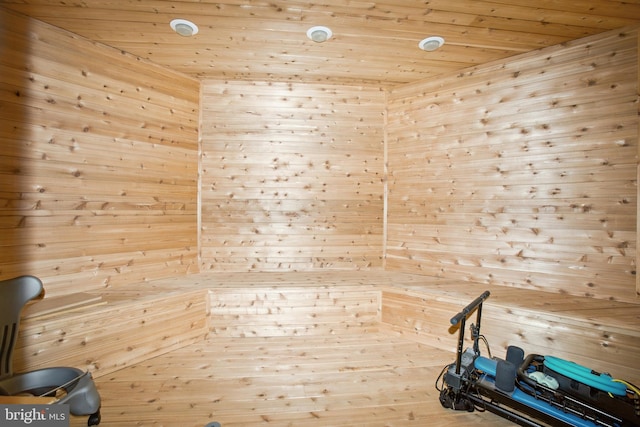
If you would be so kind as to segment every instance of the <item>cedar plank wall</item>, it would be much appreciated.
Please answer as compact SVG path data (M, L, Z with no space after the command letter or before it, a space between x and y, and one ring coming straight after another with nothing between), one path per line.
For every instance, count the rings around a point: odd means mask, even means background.
M43 279L49 296L178 275L197 270L197 191L199 82L107 47L89 41L36 20L25 18L0 8L0 145L0 278L7 278L22 274L35 274Z
M441 277L457 281L510 286L605 299L636 302L636 245L638 118L638 29L615 31L468 70L464 73L397 87L390 91L388 106L388 230L386 269Z
M201 108L202 170L201 271L296 271L320 269L366 269L382 267L383 194L384 92L378 88L318 84L221 81L203 81Z
M635 301L634 282L635 260L637 124L637 35L614 32L474 69L463 74L399 87L389 93L388 160L390 172L386 268L447 278ZM198 82L44 24L0 9L2 54L2 127L0 237L0 277L33 272L45 279L50 295L195 271ZM383 93L379 89L344 86L206 81L202 90L202 270L299 270L315 268L373 268L381 266L383 210Z

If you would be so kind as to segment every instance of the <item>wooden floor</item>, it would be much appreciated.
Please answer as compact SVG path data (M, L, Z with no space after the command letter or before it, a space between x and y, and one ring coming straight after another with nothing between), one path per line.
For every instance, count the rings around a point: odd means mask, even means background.
M264 425L277 426L456 426L465 425L488 426L508 426L512 424L490 413L448 411L440 406L434 384L443 366L454 361L454 354L382 333L365 333L316 337L213 338L96 379L103 401L103 426L203 426L217 420L223 427ZM73 417L72 426L86 425L86 418Z

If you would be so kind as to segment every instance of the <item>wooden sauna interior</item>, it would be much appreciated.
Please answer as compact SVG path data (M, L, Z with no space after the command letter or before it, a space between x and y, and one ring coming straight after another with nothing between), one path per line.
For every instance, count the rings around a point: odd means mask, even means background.
M1 0L0 9L0 280L31 273L44 281L47 297L25 308L15 362L17 371L64 364L91 370L103 398L103 426L202 426L214 420L225 426L278 425L312 426L467 425L508 426L508 422L488 413L456 413L441 408L434 383L443 366L453 361L456 335L449 332L449 318L486 289L492 293L483 310L483 331L497 356L513 343L529 353L554 354L640 384L640 286L637 275L640 2L607 0L349 1L252 0L208 1L103 1ZM174 33L168 24L173 18L191 19L200 30L189 38ZM312 42L304 34L313 24L330 26L334 35L324 43ZM418 49L419 41L430 35L443 36L446 44L432 53Z

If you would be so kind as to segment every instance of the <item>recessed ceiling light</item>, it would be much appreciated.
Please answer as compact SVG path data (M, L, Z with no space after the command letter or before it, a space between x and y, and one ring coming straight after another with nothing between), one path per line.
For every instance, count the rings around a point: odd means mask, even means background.
M313 41L319 43L325 42L327 40L332 37L332 31L328 27L320 26L315 26L308 29L307 33L307 37Z
M419 42L420 49L427 51L434 51L441 47L445 42L443 38L436 36L431 36L433 37L428 37Z
M177 33L182 36L189 37L187 36L192 36L198 33L198 27L193 23L187 20L181 19L175 19L170 22L171 28Z

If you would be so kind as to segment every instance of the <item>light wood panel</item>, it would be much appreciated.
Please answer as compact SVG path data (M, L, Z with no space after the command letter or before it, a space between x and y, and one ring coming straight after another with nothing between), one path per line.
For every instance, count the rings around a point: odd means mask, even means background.
M201 426L215 419L225 425L251 425L268 422L277 425L353 425L353 419L368 425L465 425L472 423L499 425L505 421L490 414L454 412L440 408L434 384L441 368L455 360L455 335L449 334L449 319L486 288L482 284L457 283L392 272L331 272L285 273L207 273L152 282L145 293L170 292L174 294L208 288L212 329L207 340L99 377L97 382L105 402L103 412L110 425L151 424ZM636 366L638 305L580 297L554 296L540 292L495 286L484 308L483 329L494 356L504 356L506 345L519 345L529 352L552 353L635 382L640 376ZM380 292L381 322L376 328L354 320L367 309L369 293L374 287ZM132 286L127 292L112 292L123 300L142 296L140 289ZM348 311L341 311L348 290L352 292ZM334 293L335 303L319 296L323 292ZM220 316L227 316L226 328L217 327ZM359 296L361 304L352 304Z
M494 356L504 357L508 345L515 345L524 349L525 353L550 354L570 360L633 382L640 380L640 371L637 366L638 345L640 338L637 325L640 320L640 307L636 304L608 301L592 298L567 296L507 287L476 284L465 284L431 279L427 285L403 287L399 285L382 289L381 314L382 329L390 332L455 353L459 330L451 327L448 320L487 289L492 293L483 306L481 326ZM465 332L467 346L472 345L468 328ZM468 324L475 323L476 317L474 313Z
M0 145L0 276L6 278L23 274L38 275L45 283L48 296L62 295L184 273L197 267L197 239L198 109L199 83L195 80L106 46L97 44L39 21L12 13L3 8L0 12L0 45L2 49L0 60Z
M405 0L375 2L327 0L323 1L281 0L277 2L236 0L214 1L183 0L176 4L156 0L122 1L84 0L82 6L54 0L2 0L3 6L39 19L83 36L202 79L309 82L387 87L441 75L454 75L465 68L640 22L640 5L634 2L603 0L585 0L566 2L547 0L533 3L522 0L432 0L427 3ZM169 22L175 18L191 19L199 26L199 33L192 37L180 37L170 29ZM333 37L328 42L320 44L309 41L304 33L313 25L328 25L333 31ZM427 53L417 47L421 39L434 35L443 36L447 42L439 51Z
M355 424L371 426L427 425L441 427L464 425L508 426L512 424L490 413L455 412L441 408L434 385L436 378L444 365L453 362L451 354L431 347L382 334L371 333L314 337L227 338L216 337L109 375L97 382L104 404L102 411L104 424L112 426L153 425L201 427L215 420L225 426L249 426L260 425L351 426ZM71 425L80 426L86 419L73 418Z
M148 359L202 340L207 332L207 303L205 289L194 291L145 293L136 297L124 291L123 298L106 293L102 299L102 304L78 308L72 311L62 310L44 317L30 317L23 320L14 355L14 368L18 372L53 366L73 366L90 371L97 378ZM143 284L134 285L135 292L140 292Z
M208 327L213 335L221 337L270 337L293 336L319 336L351 334L360 334L377 331L380 318L380 284L394 283L394 278L381 271L333 271L326 269L322 271L289 272L203 273L173 280L173 285L191 283L209 290L208 301L209 310ZM407 276L396 279L405 284L414 284L423 280L421 276Z
M637 79L636 95L640 100L640 31L637 36L638 37L637 50L637 58L638 62L637 69ZM638 143L637 147L638 151L636 155L639 160L640 158L640 119L638 122ZM636 275L636 293L640 296L640 275ZM640 229L640 216L636 215L636 231ZM636 246L639 247L640 245L640 233L636 233ZM640 182L640 166L637 170L637 176L636 178L637 182ZM637 206L637 212L640 212L640 197L636 200ZM640 102L638 111L640 117Z
M636 302L637 149L638 145L637 103L638 36L635 27L577 41L474 68L458 75L394 88L389 94L388 157L389 166L386 268L455 280L517 287L603 299Z
M268 420L271 424L352 425L354 417L383 425L425 424L427 416L436 425L458 425L468 422L497 422L501 419L441 409L433 383L442 368L455 360L455 337L449 330L449 319L486 288L483 284L451 282L409 274L375 271L325 271L321 272L293 272L203 273L117 287L101 293L106 305L55 315L43 323L33 316L23 323L18 348L18 369L64 364L86 367L92 371L103 397L104 421L112 425L142 424L202 425L214 419L230 425L251 425ZM483 311L483 331L495 356L503 356L507 345L519 345L529 352L551 353L637 383L640 376L637 366L639 305L526 290L495 285ZM74 417L73 426L83 420Z
M85 293L74 293L59 297L56 297L33 301L25 306L21 313L22 318L37 318L37 321L42 321L48 317L57 316L61 313L70 313L76 311L80 311L90 307L96 307L107 303L100 295L96 295Z
M283 284L275 288L255 286L251 288L213 289L209 296L210 317L209 322L210 331L217 336L238 337L298 336L302 335L325 336L334 334L361 333L376 331L378 326L380 302L380 292L375 285L349 286L332 286L328 288L321 284L313 286L301 286L294 284Z
M381 267L383 198L383 127L384 95L381 90L361 87L256 82L204 81L202 93L202 170L201 193L202 202L201 235L202 270L227 271L296 271L322 268L361 269Z

